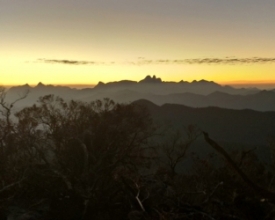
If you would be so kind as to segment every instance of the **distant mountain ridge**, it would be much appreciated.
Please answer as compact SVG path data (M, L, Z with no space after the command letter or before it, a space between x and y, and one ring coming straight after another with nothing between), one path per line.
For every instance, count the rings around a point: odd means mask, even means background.
M19 103L18 104L19 106L30 105L37 101L40 96L51 94L58 95L66 100L75 99L75 100L90 101L107 97L113 99L118 102L132 102L141 99L146 99L156 104L161 105L166 103L177 104L181 104L192 107L203 107L214 106L232 109L251 109L259 111L275 111L275 89L267 91L256 89L247 89L245 88L237 89L230 86L223 86L211 81L204 80L188 82L184 81L176 82L166 82L155 76L146 76L145 78L139 81L124 80L116 82L112 82L106 83L100 82L93 88L80 89L80 90L62 86L45 85L41 83L34 87L32 87L27 84L10 88L7 97L8 101L15 100L27 91L29 91L27 98Z
M216 91L220 91L231 94L240 94L245 95L255 93L259 91L258 89L247 89L241 88L237 89L230 86L222 86L212 81L200 80L199 81L195 80L191 82L181 80L180 82L168 82L162 81L162 79L155 76L151 77L152 76L147 76L138 82L136 81L123 80L121 81L105 83L100 82L93 88L96 90L105 90L114 91L118 90L130 89L134 91L140 92L140 91L148 93L163 95L174 93L181 93L188 92L196 94L206 95L212 93Z

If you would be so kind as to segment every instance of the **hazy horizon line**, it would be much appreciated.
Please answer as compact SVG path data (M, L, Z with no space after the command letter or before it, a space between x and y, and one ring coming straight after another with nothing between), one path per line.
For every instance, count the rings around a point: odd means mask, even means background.
M223 86L227 86L226 85L234 87L263 87L261 88L268 87L275 87L275 80L262 80L258 81L254 80L236 80L234 81L214 81L214 82ZM48 84L41 82L39 82L35 84L27 84L29 83L21 84L0 84L0 86L2 86L8 88L12 88L10 87L29 85L30 87L34 87L41 83L45 85L59 86L63 86L77 89L92 88L93 88L98 84L92 84L94 83L89 84L75 83L76 84L60 83L52 83ZM104 82L102 83L120 82L118 81L111 81L109 82ZM173 81L173 82L177 83L181 81L175 82L177 81ZM190 83L193 81L185 81ZM169 82L172 82L170 81L166 81ZM163 81L163 82L167 82L165 81ZM119 80L122 81L124 80Z

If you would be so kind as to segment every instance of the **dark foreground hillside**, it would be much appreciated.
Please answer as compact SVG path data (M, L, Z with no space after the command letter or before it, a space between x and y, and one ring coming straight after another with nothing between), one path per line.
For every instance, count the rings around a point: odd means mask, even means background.
M58 97L50 95L39 98L37 103L16 113L15 118L11 116L13 106L5 102L4 95L0 97L1 114L0 127L0 219L18 220L39 219L77 220L82 219L128 219L132 220L143 219L233 219L274 219L275 190L273 153L275 153L274 135L275 113L271 112L261 113L248 110L240 111L226 110L215 108L195 109L177 105L165 105L160 107L144 100L129 104L117 104L108 99L88 103L77 101L66 102ZM269 153L268 164L258 158L255 148L264 146ZM247 147L224 154L222 143L230 143L227 147L233 146L234 143L243 144ZM216 149L203 155L191 149L199 141L203 148ZM186 160L193 161L188 170L182 173L180 168ZM202 131L209 132L210 136Z
M262 146L267 144L268 138L275 137L275 112L260 112L248 109L242 110L234 110L215 107L197 108L193 108L182 105L174 104L165 104L161 106L158 106L146 100L140 100L133 103L144 105L148 108L153 118L159 125L179 128L190 124L196 125L198 127L202 130L209 132L216 140L224 142L239 143L250 145L258 145Z

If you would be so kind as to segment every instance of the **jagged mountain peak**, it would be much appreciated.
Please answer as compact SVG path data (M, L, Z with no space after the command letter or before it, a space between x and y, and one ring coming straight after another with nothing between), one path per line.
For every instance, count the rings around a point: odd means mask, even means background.
M46 85L41 82L40 82L35 86L38 87L45 87Z
M161 83L162 81L162 79L161 78L157 78L154 74L152 78L149 74L148 76L147 76L142 80L138 82L143 83Z

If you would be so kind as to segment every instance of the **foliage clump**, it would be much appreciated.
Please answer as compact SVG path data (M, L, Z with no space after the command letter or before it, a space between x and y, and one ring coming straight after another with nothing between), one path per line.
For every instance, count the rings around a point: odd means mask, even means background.
M18 215L14 219L80 219L264 219L273 219L273 204L268 199L264 198L247 185L235 171L231 169L226 159L219 167L212 163L214 157L218 157L215 153L202 157L195 153L190 153L193 142L200 136L201 132L194 125L187 126L184 139L181 131L170 136L171 140L161 141L159 145L151 141L158 135L155 129L150 114L143 106L136 104L118 104L109 99L99 100L90 103L75 101L66 102L62 98L49 95L40 98L37 103L30 107L25 108L12 115L13 106L5 102L5 94L2 89L0 100L1 113L0 124L0 217L4 218ZM256 155L252 151L241 156L231 155L240 169L245 170L251 181L270 191L274 190L274 173L258 162ZM188 156L192 159L193 165L189 172L181 172L179 168Z

